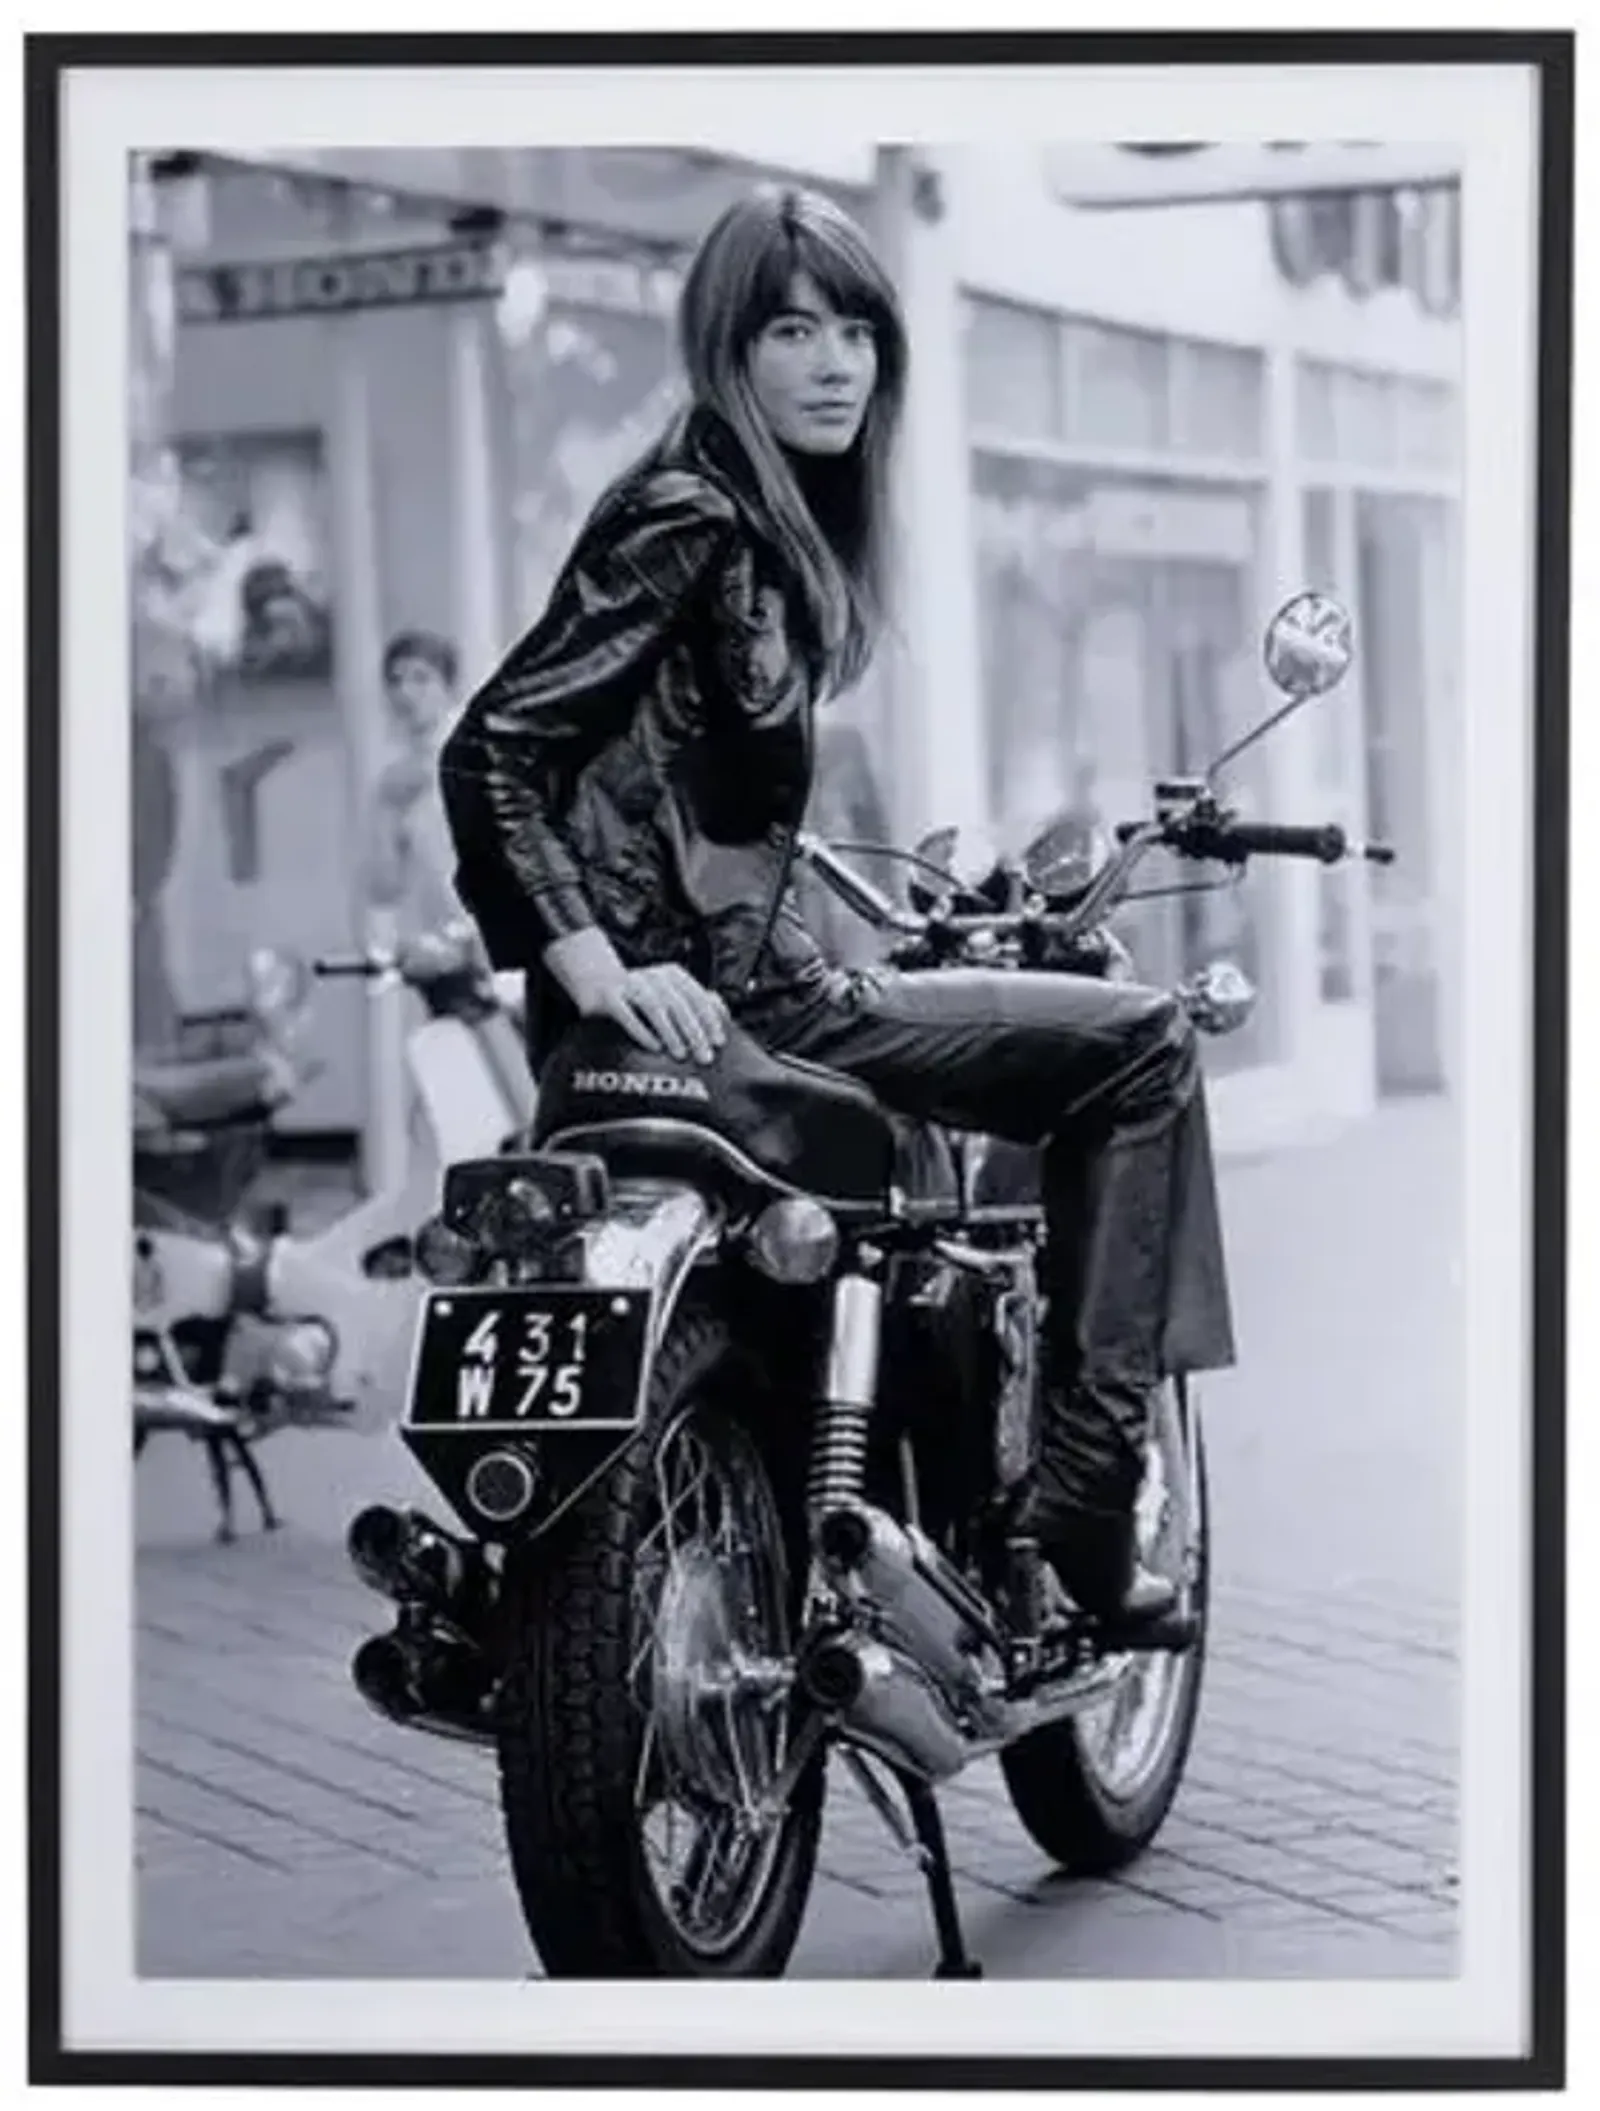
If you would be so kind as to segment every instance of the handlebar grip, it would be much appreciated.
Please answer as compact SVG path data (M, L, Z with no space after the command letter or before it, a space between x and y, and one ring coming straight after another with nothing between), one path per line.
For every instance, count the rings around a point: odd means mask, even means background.
M341 959L316 959L311 963L314 976L324 979L344 978L373 979L385 972L384 965L365 956Z
M1248 855L1276 855L1311 858L1327 864L1337 863L1346 856L1349 846L1345 831L1339 825L1305 826L1265 823L1231 823L1220 833L1228 847Z

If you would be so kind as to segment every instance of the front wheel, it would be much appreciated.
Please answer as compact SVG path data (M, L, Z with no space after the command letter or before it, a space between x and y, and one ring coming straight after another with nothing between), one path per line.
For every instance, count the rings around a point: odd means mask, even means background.
M657 1358L642 1431L579 1507L560 1546L513 1572L498 1739L502 1806L513 1872L528 1930L549 1976L743 1978L781 1975L798 1933L813 1875L822 1808L821 1757L801 1768L774 1815L759 1808L783 1777L796 1731L790 1624L794 1605L782 1523L766 1461L735 1408L751 1409L750 1380L718 1321L698 1314L675 1322Z
M1138 1502L1138 1543L1143 1561L1158 1572L1187 1576L1200 1635L1186 1653L1131 1653L1110 1695L1087 1711L1035 1731L1002 1754L1002 1770L1014 1808L1035 1842L1060 1865L1080 1874L1107 1873L1135 1859L1151 1843L1166 1817L1182 1778L1199 1708L1206 1642L1210 1566L1208 1489L1198 1402L1182 1381L1162 1386L1155 1404L1144 1484Z

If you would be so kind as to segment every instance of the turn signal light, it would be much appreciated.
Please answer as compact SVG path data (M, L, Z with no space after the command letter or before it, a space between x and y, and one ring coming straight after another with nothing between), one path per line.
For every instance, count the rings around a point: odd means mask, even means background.
M823 1280L834 1267L840 1244L837 1222L823 1205L809 1198L797 1197L775 1200L757 1217L747 1233L747 1249L752 1262L774 1282L807 1286Z
M273 1383L285 1391L310 1390L322 1385L333 1368L337 1351L337 1341L332 1328L320 1319L309 1317L290 1322L277 1331L269 1358L269 1374Z
M417 1235L415 1252L418 1267L429 1280L437 1284L455 1286L471 1281L478 1271L479 1251L475 1242L436 1217L423 1224Z

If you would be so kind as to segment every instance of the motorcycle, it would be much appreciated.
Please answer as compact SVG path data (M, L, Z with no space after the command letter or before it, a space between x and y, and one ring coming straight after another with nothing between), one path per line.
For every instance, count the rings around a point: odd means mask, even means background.
M135 1459L157 1432L180 1433L204 1445L220 1512L219 1540L234 1540L231 1469L240 1467L251 1485L265 1530L279 1523L253 1447L284 1425L362 1427L389 1411L404 1378L406 1323L421 1291L411 1235L434 1206L440 1169L454 1158L493 1150L525 1126L533 1101L518 1038L505 1021L508 993L476 965L470 933L458 928L431 935L394 952L312 964L270 947L251 954L246 1022L253 1045L200 1058L135 1066L133 1283L133 1423ZM406 1072L421 1119L420 1148L405 1180L361 1201L317 1234L295 1235L283 1208L252 1209L247 1198L264 1164L271 1121L310 1072L298 1051L313 978L358 975L385 989L402 982L420 997L428 1015L406 1037Z
M1077 1609L1013 1517L1032 1460L1038 1376L1040 1199L1015 1155L892 1116L855 1080L770 1054L736 1031L707 1071L643 1050L608 1021L583 1020L541 1074L538 1121L512 1152L451 1164L417 1253L428 1278L401 1438L465 1529L379 1505L355 1517L347 1539L354 1571L393 1606L393 1628L362 1643L350 1666L358 1693L389 1720L494 1750L509 1859L529 1935L549 1976L781 1976L801 1926L817 1855L829 1754L836 1753L925 1875L938 1941L937 1977L980 1977L962 1935L936 1790L982 1755L996 1755L1016 1814L1043 1851L1075 1872L1108 1872L1137 1856L1159 1831L1181 1779L1199 1701L1206 1640L1210 1522L1199 1398L1182 1380L1160 1389L1137 1514L1141 1559L1182 1586L1174 1614L1133 1641ZM1046 830L1020 862L975 886L954 879L943 838L918 850L913 906L904 909L823 842L802 835L798 852L908 965L1081 966L1140 864L1156 849L1242 872L1253 856L1388 859L1335 828L1253 824L1221 803L1215 777L1241 741L1202 779L1162 782L1151 818L1120 828L1105 862L1088 871ZM1287 700L1248 740L1341 679L1352 653L1348 616L1310 594L1284 604L1267 632L1266 666ZM1214 1034L1242 1024L1255 994L1237 967L1202 967L1181 989L1196 1024Z

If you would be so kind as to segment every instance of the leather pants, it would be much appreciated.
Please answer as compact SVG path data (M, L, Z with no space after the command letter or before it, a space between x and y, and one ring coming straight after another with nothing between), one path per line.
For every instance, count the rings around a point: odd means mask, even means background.
M1046 1544L1087 1515L1127 1517L1141 1484L1150 1393L1166 1374L1231 1364L1234 1354L1212 1160L1194 1028L1177 999L1160 990L1078 976L1009 971L831 973L824 981L766 992L735 1005L739 1023L770 1048L855 1075L889 1107L916 1118L1043 1148L1041 1184L1047 1231L1042 1267L1046 1379L1035 1502L1035 1527Z

